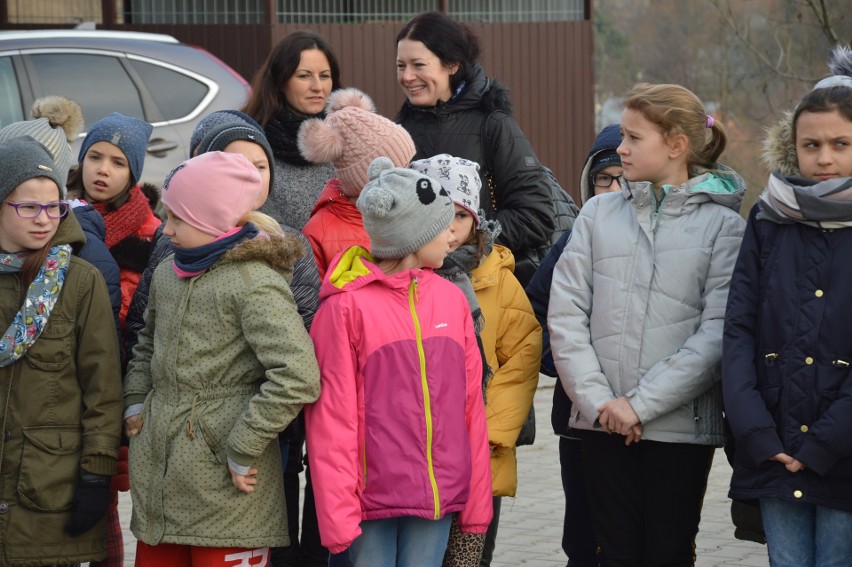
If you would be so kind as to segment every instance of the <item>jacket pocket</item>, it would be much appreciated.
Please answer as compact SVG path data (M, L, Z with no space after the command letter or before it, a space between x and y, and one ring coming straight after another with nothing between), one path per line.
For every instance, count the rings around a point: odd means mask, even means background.
M32 368L49 372L55 372L61 370L71 362L74 343L74 323L56 315L52 315L42 333L24 356Z
M197 418L198 428L200 431L202 439L201 440L205 445L209 451L210 455L215 462L227 465L227 457L224 444L209 425L207 421L202 417Z
M763 356L757 367L758 387L759 392L765 403L767 410L771 411L775 409L778 405L780 397L780 382L781 368L784 362L778 353L774 351L766 351Z
M74 496L80 461L82 436L79 426L68 425L55 427L31 427L23 429L23 447L17 491L22 505L32 510L50 512L69 510Z

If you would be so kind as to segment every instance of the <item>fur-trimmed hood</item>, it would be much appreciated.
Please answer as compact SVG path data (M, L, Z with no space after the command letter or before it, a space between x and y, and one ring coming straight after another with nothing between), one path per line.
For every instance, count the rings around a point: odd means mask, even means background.
M800 176L793 131L793 111L786 111L776 123L767 130L767 136L763 144L763 153L762 160L767 164L771 171L778 171L785 176Z
M305 254L305 248L302 242L293 234L286 233L282 234L260 235L255 238L244 241L225 253L222 257L222 261L233 262L243 262L257 260L264 262L276 269L291 271L296 262Z

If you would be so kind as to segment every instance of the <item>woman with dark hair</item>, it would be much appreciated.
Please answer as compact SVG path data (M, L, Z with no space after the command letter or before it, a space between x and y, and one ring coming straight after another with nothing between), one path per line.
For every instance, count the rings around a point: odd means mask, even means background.
M273 150L274 160L274 185L270 193L270 198L261 210L286 224L299 230L303 228L320 193L329 179L335 175L331 164L314 164L304 158L297 147L297 136L300 125L308 118L324 118L328 95L341 87L339 64L327 41L315 32L300 30L287 36L276 45L254 77L251 96L241 110L262 125Z
M416 160L444 153L480 163L482 182L481 199L487 215L500 221L503 230L496 242L512 250L517 260L515 274L524 285L534 271L536 250L549 244L555 225L554 212L547 174L524 134L514 121L507 89L487 76L478 62L480 51L479 40L469 28L438 12L428 12L417 16L408 22L397 36L397 80L407 98L395 119L411 134L417 149Z

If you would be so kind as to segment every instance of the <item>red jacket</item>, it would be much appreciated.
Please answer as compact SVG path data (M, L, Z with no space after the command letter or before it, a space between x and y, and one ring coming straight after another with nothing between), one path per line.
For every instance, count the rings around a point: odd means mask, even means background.
M352 201L342 193L338 179L332 178L328 182L320 195L302 232L309 241L315 257L321 281L325 279L325 273L331 262L338 253L356 245L369 249L370 241L363 224L360 212Z

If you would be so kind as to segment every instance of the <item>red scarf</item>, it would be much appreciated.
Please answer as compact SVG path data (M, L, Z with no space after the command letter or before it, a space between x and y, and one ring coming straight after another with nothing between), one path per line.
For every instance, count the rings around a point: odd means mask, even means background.
M147 197L142 192L139 184L131 188L128 200L116 210L110 210L108 202L99 202L93 203L93 207L103 216L106 227L106 234L105 243L107 247L111 248L129 236L136 234L148 218L151 213Z

